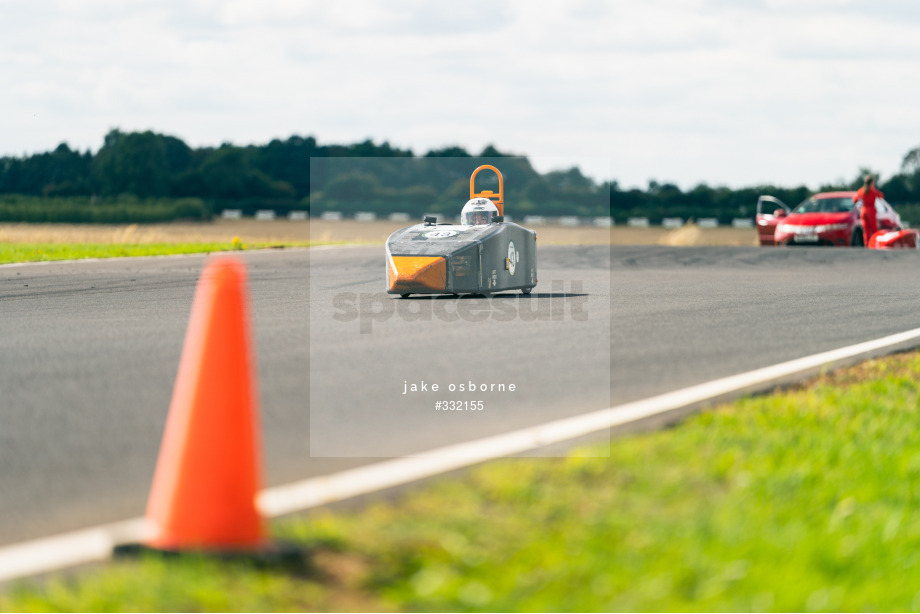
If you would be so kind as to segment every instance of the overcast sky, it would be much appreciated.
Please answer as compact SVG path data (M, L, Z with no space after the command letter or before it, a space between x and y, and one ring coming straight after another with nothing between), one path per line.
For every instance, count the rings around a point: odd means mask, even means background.
M504 151L528 155L540 166L578 164L593 176L643 188L650 179L675 182L685 189L702 182L736 187L767 183L818 187L821 183L854 176L862 165L890 176L908 150L920 144L920 2L909 0L589 0L542 2L527 0L87 0L33 1L0 0L0 80L4 85L0 130L0 156L52 150L59 142L96 151L108 129L151 130L180 137L190 145L257 144L294 135L313 135L322 143L350 143L370 138L420 152L456 144L476 153L491 142Z

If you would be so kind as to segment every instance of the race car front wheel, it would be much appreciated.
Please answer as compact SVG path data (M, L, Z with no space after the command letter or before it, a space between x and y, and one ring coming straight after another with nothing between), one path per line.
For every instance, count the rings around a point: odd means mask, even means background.
M853 232L850 242L850 247L864 247L865 245L862 228L856 227Z

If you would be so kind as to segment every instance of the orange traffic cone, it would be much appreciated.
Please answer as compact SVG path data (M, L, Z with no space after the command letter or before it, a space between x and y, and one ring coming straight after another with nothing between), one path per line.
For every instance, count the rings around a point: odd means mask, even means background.
M266 545L265 529L254 500L260 486L261 466L258 446L257 399L248 317L248 299L245 285L246 271L243 262L225 257L213 261L206 266L198 283L146 513L154 534L144 545L158 550L214 550L223 551L256 550Z

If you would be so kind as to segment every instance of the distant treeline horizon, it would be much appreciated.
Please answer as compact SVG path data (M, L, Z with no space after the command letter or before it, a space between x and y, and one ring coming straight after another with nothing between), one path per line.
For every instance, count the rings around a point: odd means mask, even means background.
M215 147L190 147L180 138L151 131L127 132L111 129L98 152L76 151L63 142L52 151L29 155L0 157L0 221L144 222L175 218L207 219L226 208L241 209L248 214L267 208L283 214L297 209L317 215L325 211L357 212L456 213L469 196L469 173L481 163L497 165L505 177L506 201L510 215L580 216L587 217L611 216L619 222L629 217L649 217L653 223L666 217L730 219L753 216L759 194L772 194L793 207L813 192L806 187L762 185L739 188L711 186L703 182L685 192L673 183L650 181L645 189L620 187L617 181L596 182L576 167L540 173L533 168L527 157L504 153L491 144L476 155L455 144L416 155L413 151L367 140L352 144L321 144L312 136L275 139L266 144L240 146L228 143ZM903 156L900 172L877 182L889 201L901 211L920 212L920 146ZM856 189L868 170L862 167L849 182L822 185L819 191ZM489 178L483 173L484 186L489 189Z

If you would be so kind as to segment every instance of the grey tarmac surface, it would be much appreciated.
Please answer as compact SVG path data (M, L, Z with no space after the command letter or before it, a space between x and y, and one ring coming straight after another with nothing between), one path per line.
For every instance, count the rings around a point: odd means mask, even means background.
M539 248L539 284L529 300L515 294L491 298L381 299L384 270L382 247L362 247L246 253L255 328L267 485L284 483L376 460L353 457L372 444L374 454L405 453L628 401L920 326L920 253L822 249L615 247L545 247ZM195 286L205 257L184 257L5 266L0 270L0 545L143 514ZM436 397L400 395L409 377L428 377L445 383L464 380L517 382L519 396L479 395L487 410L444 415L432 410ZM393 308L393 316L361 319L361 296L371 311ZM401 315L398 309L430 308L432 318ZM587 311L588 319L573 318L571 309ZM551 318L561 304L563 319Z

